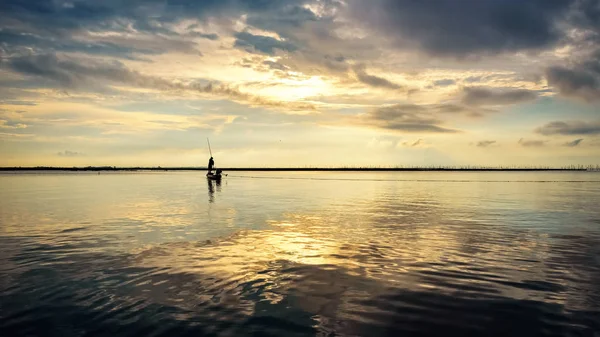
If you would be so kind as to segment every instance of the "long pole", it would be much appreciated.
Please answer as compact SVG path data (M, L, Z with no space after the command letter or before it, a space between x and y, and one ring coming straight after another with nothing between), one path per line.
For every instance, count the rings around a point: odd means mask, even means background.
M212 157L212 153L210 145L209 139L207 136L207 141L209 149L210 156Z

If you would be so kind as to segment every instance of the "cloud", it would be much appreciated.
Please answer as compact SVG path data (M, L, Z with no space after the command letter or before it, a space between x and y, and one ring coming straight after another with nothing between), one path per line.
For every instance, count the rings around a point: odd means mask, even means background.
M65 150L65 151L57 153L57 156L64 157L81 157L86 155L80 152L68 151L70 150Z
M517 143L524 147L541 147L545 145L546 141L538 140L526 140L522 138Z
M75 1L67 3L59 1L5 0L0 3L1 19L13 19L5 22L15 22L28 23L33 28L59 31L74 30L84 28L126 30L131 24L134 29L145 32L167 34L175 34L168 24L185 19L200 19L224 17L237 17L242 14L273 13L287 7L300 6L308 1L296 0L262 1L246 0L231 0L217 1L213 0L195 1L180 1L154 0L146 2L143 6L137 1Z
M139 74L130 71L123 66L122 63L114 62L112 64L102 63L89 63L85 65L74 61L70 59L60 59L53 54L46 54L44 55L35 55L9 58L3 65L14 71L22 74L50 80L57 83L62 86L71 88L79 85L88 80L96 79L112 80L122 82L133 81Z
M366 84L373 87L383 88L396 90L403 87L384 78L372 75L367 74L364 66L354 67L354 71L356 75L358 80L362 83Z
M407 104L384 105L370 110L366 113L359 115L358 120L358 124L389 130L407 133L459 133L462 131L446 126L443 120L439 118L460 114L470 117L482 115L486 110L479 111L473 108L463 106L454 104L426 104L420 105L407 103ZM424 144L418 141L414 143L403 142L403 146L419 146Z
M224 31L230 31L234 21L243 16L259 21L273 21L282 10L299 7L310 1L300 0L259 1L251 0L225 0L183 1L153 0L142 3L138 1L68 1L4 0L0 2L0 20L2 27L0 34L0 45L9 50L15 50L21 47L26 51L33 50L37 53L62 52L77 52L139 60L138 54L150 55L176 51L188 53L199 53L194 38L216 40L220 37L215 33L200 32L195 30L199 25L224 27ZM256 41L257 50L268 47ZM251 46L252 41L245 41Z
M417 147L423 144L423 140L422 139L418 139L418 140L411 144L411 147Z
M565 36L556 23L566 17L575 0L491 0L466 0L460 1L450 0L428 1L396 0L376 0L372 1L348 0L349 15L373 31L377 35L382 35L401 48L416 47L433 56L441 56L464 57L476 54L488 54L529 50L541 50L557 44Z
M15 100L0 100L0 104L5 105L11 105L30 106L36 106L37 104L37 103L33 101Z
M439 87L443 87L453 85L457 82L456 81L452 79L444 79L440 80L437 80L433 82L433 85Z
M262 65L266 66L268 69L275 70L285 71L289 68L284 65L280 63L272 61L267 60L262 62Z
M27 125L22 123L18 123L12 122L5 120L0 120L0 128L7 129L22 129L27 128Z
M430 143L429 145L424 139L418 139L415 141L405 141L400 144L397 144L397 146L409 147L414 148L426 148L430 147Z
M126 45L118 44L107 41L82 41L71 38L66 38L58 39L42 35L34 34L26 34L17 32L10 29L4 29L0 31L0 41L11 49L15 49L19 47L33 47L40 50L45 49L66 52L78 52L95 55L99 55L116 57L135 60L138 59L134 54L142 54L146 55L159 54L166 50L160 50L134 47L134 44Z
M476 146L479 147L488 147L497 143L496 142L495 140L485 140L477 142Z
M526 102L534 100L537 98L537 94L532 91L521 89L504 88L502 89L493 89L485 87L464 87L463 92L462 103L475 106L486 105L507 105Z
M233 35L236 39L234 45L235 47L243 49L251 53L261 53L269 55L274 55L276 49L289 52L295 51L298 48L293 44L287 41L280 40L267 36L256 35L246 32L240 32Z
M575 7L577 15L573 17L573 19L579 27L591 29L596 31L600 30L600 2L597 0L580 0L576 2Z
M374 109L365 114L360 116L362 123L368 125L384 129L409 133L456 133L460 131L442 126L442 121L436 118L425 108L417 105L405 104L398 104L391 106L385 106Z
M600 122L569 121L554 121L536 129L535 132L544 135L600 135Z
M564 96L590 102L600 102L600 0L578 0L573 7L573 12L570 17L571 33L570 45L571 51L564 64L556 64L547 68L545 73L548 84L556 89L558 93Z
M476 83L481 82L484 78L484 76L470 76L465 79L464 78L464 82L469 83Z
M311 22L315 22L320 19L312 10L303 6L306 4L319 4L322 10L330 9L339 6L333 1L328 0L324 1L312 1L308 0L294 1L266 1L265 4L273 8L266 16L261 12L253 12L249 13L246 22L250 25L264 30L284 32L288 32L299 28L305 24Z
M220 36L214 33L209 33L193 32L188 35L200 37L210 40L218 40Z
M237 88L223 83L204 83L197 81L193 81L186 83L175 81L160 77L145 75L129 69L119 62L106 63L90 62L83 64L71 59L60 59L53 54L10 58L4 65L14 71L27 75L49 80L61 86L74 90L79 90L84 87L101 85L105 82L118 83L140 88L147 88L167 91L183 91L191 93L207 94L224 97L253 105L277 108L283 108L298 111L310 111L315 110L315 106L309 103L276 101L243 92Z
M9 140L19 140L32 138L36 135L32 134L15 133L5 132L0 132L0 139Z
M433 112L443 114L462 114L466 115L470 117L481 117L488 113L492 113L497 111L492 109L487 108L467 106L462 104L444 103L429 106L429 109Z
M549 85L555 87L559 93L567 97L577 98L589 102L600 101L600 49L595 58L588 60L583 64L579 64L571 68L559 66L549 67L546 71L546 77Z
M577 139L572 141L564 143L563 146L570 147L575 147L579 145L583 140L584 139Z

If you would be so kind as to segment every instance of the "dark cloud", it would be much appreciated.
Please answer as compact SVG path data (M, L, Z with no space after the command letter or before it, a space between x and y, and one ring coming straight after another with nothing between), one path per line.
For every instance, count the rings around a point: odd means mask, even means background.
M521 89L495 89L484 87L465 87L463 90L463 96L462 101L464 104L477 106L482 105L507 105L531 101L537 98L537 94L532 91Z
M538 140L526 140L522 138L517 143L524 147L541 147L545 145L546 141Z
M384 78L372 75L367 74L363 65L359 67L355 67L354 70L358 80L362 83L374 87L390 89L397 90L403 87Z
M577 10L574 14L573 19L579 27L590 29L599 32L600 30L600 1L596 0L578 0L575 7Z
M554 121L536 129L535 132L545 135L600 135L600 122L569 121Z
M216 34L212 33L207 34L205 33L196 32L192 32L188 34L191 36L194 36L203 38L211 40L218 40L219 38L220 37Z
M235 47L257 54L272 55L280 52L295 53L290 59L278 61L294 72L308 74L334 74L346 80L348 76L348 58L360 59L360 55L377 53L376 48L365 48L367 39L346 37L342 38L336 33L344 25L335 16L342 4L335 0L204 0L200 1L184 0L139 0L123 1L119 0L101 1L83 0L75 1L8 0L0 2L0 20L4 32L9 29L12 35L0 47L9 50L23 49L22 55L34 50L35 55L59 52L75 52L149 61L145 55L159 54L172 51L201 54L197 49L196 38L219 39L217 34L206 31L208 27L217 27L216 33L233 34ZM235 22L244 21L250 29L257 28L276 35L258 34L253 30L234 32ZM364 80L378 85L391 85L367 74L360 74ZM309 8L306 4L316 5ZM290 74L278 74L285 77ZM314 7L319 9L317 15Z
M135 29L155 33L169 33L164 24L191 18L198 19L205 19L209 17L235 17L242 14L275 13L285 8L301 5L308 1L300 0L276 0L272 1L254 0L204 0L200 1L180 0L163 0L97 1L90 0L76 1L12 0L3 0L0 4L0 18L7 19L11 22L27 23L30 28L37 28L41 30L54 30L61 31L85 28L96 30L126 28L128 23L132 22Z
M271 31L285 32L302 26L308 22L314 22L320 20L311 10L301 6L302 3L310 2L312 1L301 1L291 2L291 3L286 6L279 6L275 5L271 15L267 18L259 12L250 13L247 18L246 22L251 25L258 28Z
M267 36L256 35L246 32L239 32L234 35L236 39L234 45L235 47L240 48L252 53L261 53L270 55L274 55L276 49L291 52L297 49L295 45L287 41L283 41Z
M362 123L384 129L410 133L455 133L460 131L442 126L442 121L436 118L425 108L421 106L409 104L396 104L398 105L380 107L372 110L362 116Z
M143 54L147 55L160 53L160 51L151 49L137 48L131 46L122 45L104 41L79 41L71 39L53 39L45 38L39 35L20 33L10 30L0 30L0 43L10 47L12 49L31 46L37 49L46 50L50 50L68 52L80 52L89 54L110 56L131 59L137 59L133 54Z
M80 152L76 152L67 150L60 152L57 153L58 156L65 157L78 157L85 156L84 154Z
M565 36L558 26L559 21L566 17L575 0L460 0L415 1L411 0L377 0L371 1L349 0L350 15L378 33L393 41L400 47L415 46L432 55L464 57L474 54L486 54L527 50L540 50L558 43Z
M69 5L65 2L61 1L25 0L5 0L0 3L0 13L4 13L0 16L3 22L14 22L27 23L30 28L37 28L40 30L61 30L76 29L93 24L99 25L104 21L118 15L117 11L117 7L124 11L123 14L131 14L131 8L127 5L123 5L113 2L113 8L109 5L103 5L99 2L89 1L78 1L74 2Z
M0 4L0 21L3 27L0 42L7 48L15 48L21 46L38 49L45 53L52 51L72 51L129 58L134 58L133 53L151 54L164 52L164 46L180 51L195 52L195 43L188 38L198 37L214 40L219 39L217 34L193 31L183 32L176 30L177 23L187 19L203 22L223 18L222 25L245 14L249 17L258 17L265 21L273 20L284 9L300 7L309 0L279 0L273 1L251 0L204 0L200 1L180 0L161 0L101 1L83 0L79 1L11 0L2 0ZM89 32L102 32L104 31L151 36L160 40L161 44L154 44L151 49L137 47L137 43L131 43L117 35L81 40ZM257 44L257 50L264 50L269 41L257 41L239 41L248 45Z
M426 105L404 104L382 106L372 110L361 116L361 123L385 129L405 132L424 133L459 133L460 131L446 126L440 117L449 117L449 115L463 115L469 117L477 117L488 111L484 109L477 109L461 105L451 104L432 104Z
M570 68L559 66L549 67L546 72L546 77L549 85L557 89L559 93L567 97L571 97L581 99L588 102L600 101L600 50L599 50L587 60Z
M496 141L490 140L485 140L477 142L476 146L479 147L488 147L492 145L496 144Z
M452 79L444 79L442 80L438 80L433 82L433 85L439 87L443 87L453 85L457 82L456 81Z
M12 70L25 75L34 76L55 82L61 86L69 88L73 88L90 81L106 80L110 81L141 84L143 80L151 80L153 79L129 70L121 62L103 63L94 63L82 64L71 59L60 59L53 54L45 54L10 58L4 65Z
M600 0L578 0L575 5L570 20L576 34L572 39L571 46L574 51L565 64L557 65L547 68L546 73L546 77L548 84L556 89L557 92L566 97L574 98L589 102L596 102L600 101Z
M119 0L103 1L81 0L77 1L3 0L0 4L0 20L4 27L19 33L33 34L57 50L61 48L84 48L86 42L90 42L91 51L109 54L132 53L136 45L120 43L112 46L109 38L95 46L93 41L78 41L74 40L75 33L108 31L146 34L167 37L199 37L214 40L220 38L216 34L189 30L185 34L175 28L177 23L190 19L199 22L189 27L212 23L225 26L230 30L233 22L243 16L247 25L279 34L285 41L253 35L237 36L236 46L267 54L273 54L275 50L297 51L314 42L313 48L337 50L349 45L350 38L339 39L336 35L336 28L347 28L351 25L364 24L373 31L372 37L391 40L398 46L420 48L433 55L465 56L473 54L540 49L554 45L565 36L557 26L561 19L570 18L581 26L597 27L597 0L446 0L428 1L400 0L349 0L345 2L334 0L195 0ZM17 45L32 45L31 37L19 34ZM142 48L142 52L161 52ZM573 7L579 16L571 14Z
M563 146L570 147L575 147L579 145L583 140L584 139L577 139L572 141L564 143Z

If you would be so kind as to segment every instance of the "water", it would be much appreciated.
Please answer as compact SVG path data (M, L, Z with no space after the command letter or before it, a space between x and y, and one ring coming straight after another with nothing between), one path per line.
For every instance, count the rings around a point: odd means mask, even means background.
M269 336L449 336L600 336L600 173L499 172L293 173L232 173L219 184L206 181L201 172L150 172L146 173L41 173L0 173L0 336L233 336L244 335Z

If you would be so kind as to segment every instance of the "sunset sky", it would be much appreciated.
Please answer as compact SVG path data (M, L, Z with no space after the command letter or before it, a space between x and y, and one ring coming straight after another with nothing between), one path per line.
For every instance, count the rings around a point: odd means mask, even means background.
M76 166L99 165L134 166L205 166L209 156L205 138L209 137L217 166L305 166L520 165L543 165L600 164L600 0L147 0L66 1L1 0L0 11L0 166Z

